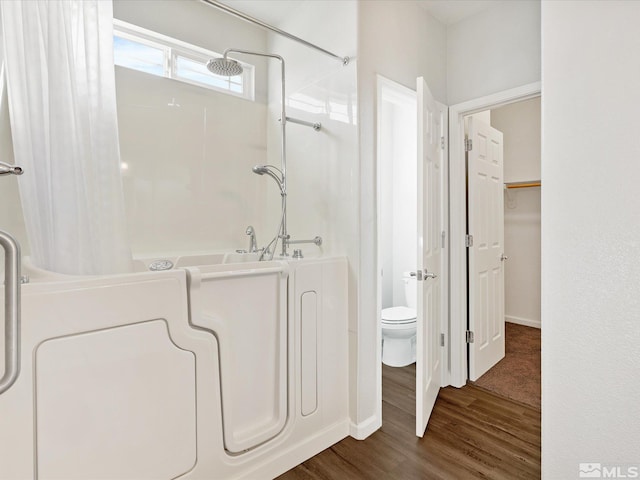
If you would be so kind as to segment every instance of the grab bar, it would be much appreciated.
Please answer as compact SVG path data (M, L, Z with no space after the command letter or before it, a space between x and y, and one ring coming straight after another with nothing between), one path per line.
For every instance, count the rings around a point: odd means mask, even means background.
M321 246L323 242L322 238L319 236L317 236L310 240L292 240L286 239L286 244L290 245L295 244L305 244L312 243L316 245L317 246Z
M15 383L20 371L20 282L20 248L18 242L6 232L0 231L0 244L5 252L5 277L4 281L5 297L5 371L3 376L0 380L0 394L4 393Z
M311 122L294 118L287 116L286 119L287 122L301 125L310 127L314 129L316 131L320 131L323 125L319 122ZM277 120L279 121L283 120L281 118Z

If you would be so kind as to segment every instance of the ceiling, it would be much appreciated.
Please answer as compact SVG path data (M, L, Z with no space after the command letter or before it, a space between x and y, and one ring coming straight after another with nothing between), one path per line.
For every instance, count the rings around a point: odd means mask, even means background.
M263 22L276 26L302 2L307 0L271 0L267 1L263 0L221 0L221 2L236 10L253 17Z
M509 0L411 0L417 3L439 21L445 25L453 24L487 9ZM277 26L287 15L304 1L317 1L319 0L222 0L222 2L239 11L254 17L264 22ZM363 0L367 1L377 1L375 0Z
M505 3L505 0L417 0L421 7L423 8L439 21L445 25L450 25L458 22L466 18L503 3Z

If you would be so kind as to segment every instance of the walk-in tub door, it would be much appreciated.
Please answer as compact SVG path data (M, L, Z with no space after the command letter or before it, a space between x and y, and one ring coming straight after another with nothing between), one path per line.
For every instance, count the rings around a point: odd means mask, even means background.
M255 447L277 436L285 426L287 415L287 312L286 291L288 271L286 264L277 262L252 263L188 268L190 304L190 316L193 324L210 330L216 336L219 346L223 432L225 449L231 453L240 453Z

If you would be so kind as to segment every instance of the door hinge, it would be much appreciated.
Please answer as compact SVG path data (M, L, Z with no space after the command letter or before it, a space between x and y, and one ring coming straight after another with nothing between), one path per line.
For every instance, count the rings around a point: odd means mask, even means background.
M469 234L465 235L465 247L467 247L468 248L473 246L473 235L467 235Z
M441 149L444 150L445 148L445 137L443 136L441 136L440 143Z
M446 334L442 333L440 335L440 346L443 347L445 346L445 335Z
M471 151L473 146L472 139L470 139L467 137L466 136L464 142L465 152L467 152Z
M447 232L443 231L441 233L441 240L442 242L441 247L444 248L445 248L446 244L446 233Z
M467 330L466 333L466 343L474 343L474 333L471 331Z

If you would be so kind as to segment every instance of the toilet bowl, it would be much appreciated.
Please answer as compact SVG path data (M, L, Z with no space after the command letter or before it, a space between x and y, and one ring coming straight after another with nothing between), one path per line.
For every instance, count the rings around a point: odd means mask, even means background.
M394 367L401 367L409 365L416 361L416 279L410 275L410 272L404 272L403 277L406 306L396 306L383 309L381 317L382 341L382 362L386 365Z

